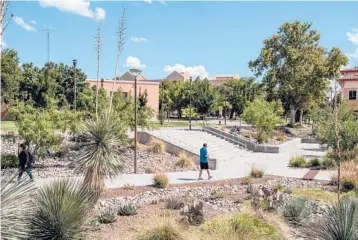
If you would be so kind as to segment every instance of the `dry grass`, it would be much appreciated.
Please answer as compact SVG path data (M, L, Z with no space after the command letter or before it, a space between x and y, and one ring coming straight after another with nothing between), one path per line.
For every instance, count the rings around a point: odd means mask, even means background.
M165 151L165 143L162 141L158 139L152 138L150 141L148 151L149 151L155 154L163 154Z
M296 167L301 168L306 167L307 163L305 158L302 156L297 156L299 157L294 157L290 159L289 164L290 167Z
M330 203L334 203L337 199L337 195L331 192L326 191L320 188L296 188L298 189L293 189L292 192L293 195L301 198L305 198L309 199L313 201L325 202Z
M262 178L264 175L264 170L259 168L255 166L252 166L250 173L250 177L255 178Z
M341 166L341 170L342 178L346 178L353 179L357 182L358 185L358 162L352 161L346 161L348 162L343 162Z
M159 188L166 188L169 182L169 180L167 174L163 173L158 173L153 176L153 186Z
M179 158L176 164L178 166L182 168L187 167L192 167L194 164L191 158L184 152L183 152L179 154Z
M134 147L135 144L134 139L130 139L129 144L130 148L133 148L134 150L135 145ZM141 144L141 143L137 141L137 148L138 150L142 150L143 148L143 144Z

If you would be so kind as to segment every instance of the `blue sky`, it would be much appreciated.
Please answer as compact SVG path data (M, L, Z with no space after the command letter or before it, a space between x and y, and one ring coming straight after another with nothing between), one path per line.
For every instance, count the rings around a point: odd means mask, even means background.
M109 78L114 76L116 53L116 27L124 6L126 7L127 31L126 35L127 39L122 56L119 70L121 74L129 68L125 66L141 67L145 76L150 79L164 77L172 70L188 70L192 75L211 76L222 74L238 74L242 76L251 76L252 74L248 67L248 61L258 57L263 40L274 34L283 22L296 20L313 22L313 27L321 33L321 44L327 48L337 46L350 56L350 66L358 65L358 2L191 2L110 2L77 0L58 2L43 0L39 2L12 2L9 11L16 16L5 32L4 41L8 47L16 49L22 63L31 62L40 67L47 61L46 34L41 30L47 25L55 29L51 32L50 61L72 64L72 59L78 59L78 65L91 79L96 77L95 37L99 19L103 19L103 49L101 61L101 78Z

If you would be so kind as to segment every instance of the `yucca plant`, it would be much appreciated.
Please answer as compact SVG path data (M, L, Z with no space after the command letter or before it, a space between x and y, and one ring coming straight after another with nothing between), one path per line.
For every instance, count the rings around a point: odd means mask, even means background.
M75 164L77 171L84 173L85 176L84 183L89 189L92 189L97 197L101 194L104 188L104 181L105 177L114 177L122 172L122 163L119 157L120 153L119 148L123 142L118 138L116 132L112 130L115 129L115 121L112 121L109 115L103 114L97 121L93 120L88 120L84 126L84 130L79 136L82 141L80 144L76 157L77 157Z
M89 213L92 209L94 205L93 193L87 188L80 181L67 179L53 181L37 191L33 201L34 211L30 216L29 226L30 228L30 239L52 240L53 239L61 240L74 239L83 239L87 233L86 220Z
M328 208L323 215L322 218L307 225L305 230L305 234L308 239L341 240L354 240L358 239L358 202L357 198L343 198L337 205L328 207Z
M99 222L104 224L111 223L115 222L117 219L117 213L112 207L108 207L100 214L99 218Z
M118 211L118 215L125 216L130 216L135 215L137 214L137 210L136 206L135 206L131 204L128 204L121 206Z
M33 181L24 181L18 184L16 174L12 174L8 172L1 175L1 239L7 240L8 239L19 239L27 237L28 231L28 218L29 214L32 210L31 197L34 193L34 186Z
M311 210L308 204L308 200L303 198L291 198L283 203L279 208L279 210L282 216L290 223L294 225L302 225L304 222L308 220L311 214Z

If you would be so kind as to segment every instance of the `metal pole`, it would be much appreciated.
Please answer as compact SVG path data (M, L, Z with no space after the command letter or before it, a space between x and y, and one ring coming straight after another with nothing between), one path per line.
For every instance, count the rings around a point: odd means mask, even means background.
M189 130L193 129L192 128L191 123L192 107L191 99L192 89L192 77L190 77L190 83L189 102L190 110L189 108L190 113L188 114L190 114L189 119Z
M137 173L137 76L135 76L134 99L134 122L135 120L134 129L134 173Z

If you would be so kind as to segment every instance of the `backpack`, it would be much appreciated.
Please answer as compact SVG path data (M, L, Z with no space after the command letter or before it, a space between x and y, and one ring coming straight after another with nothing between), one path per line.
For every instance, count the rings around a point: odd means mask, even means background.
M35 162L35 158L32 154L31 152L27 151L28 161L28 165L32 167L34 166Z

